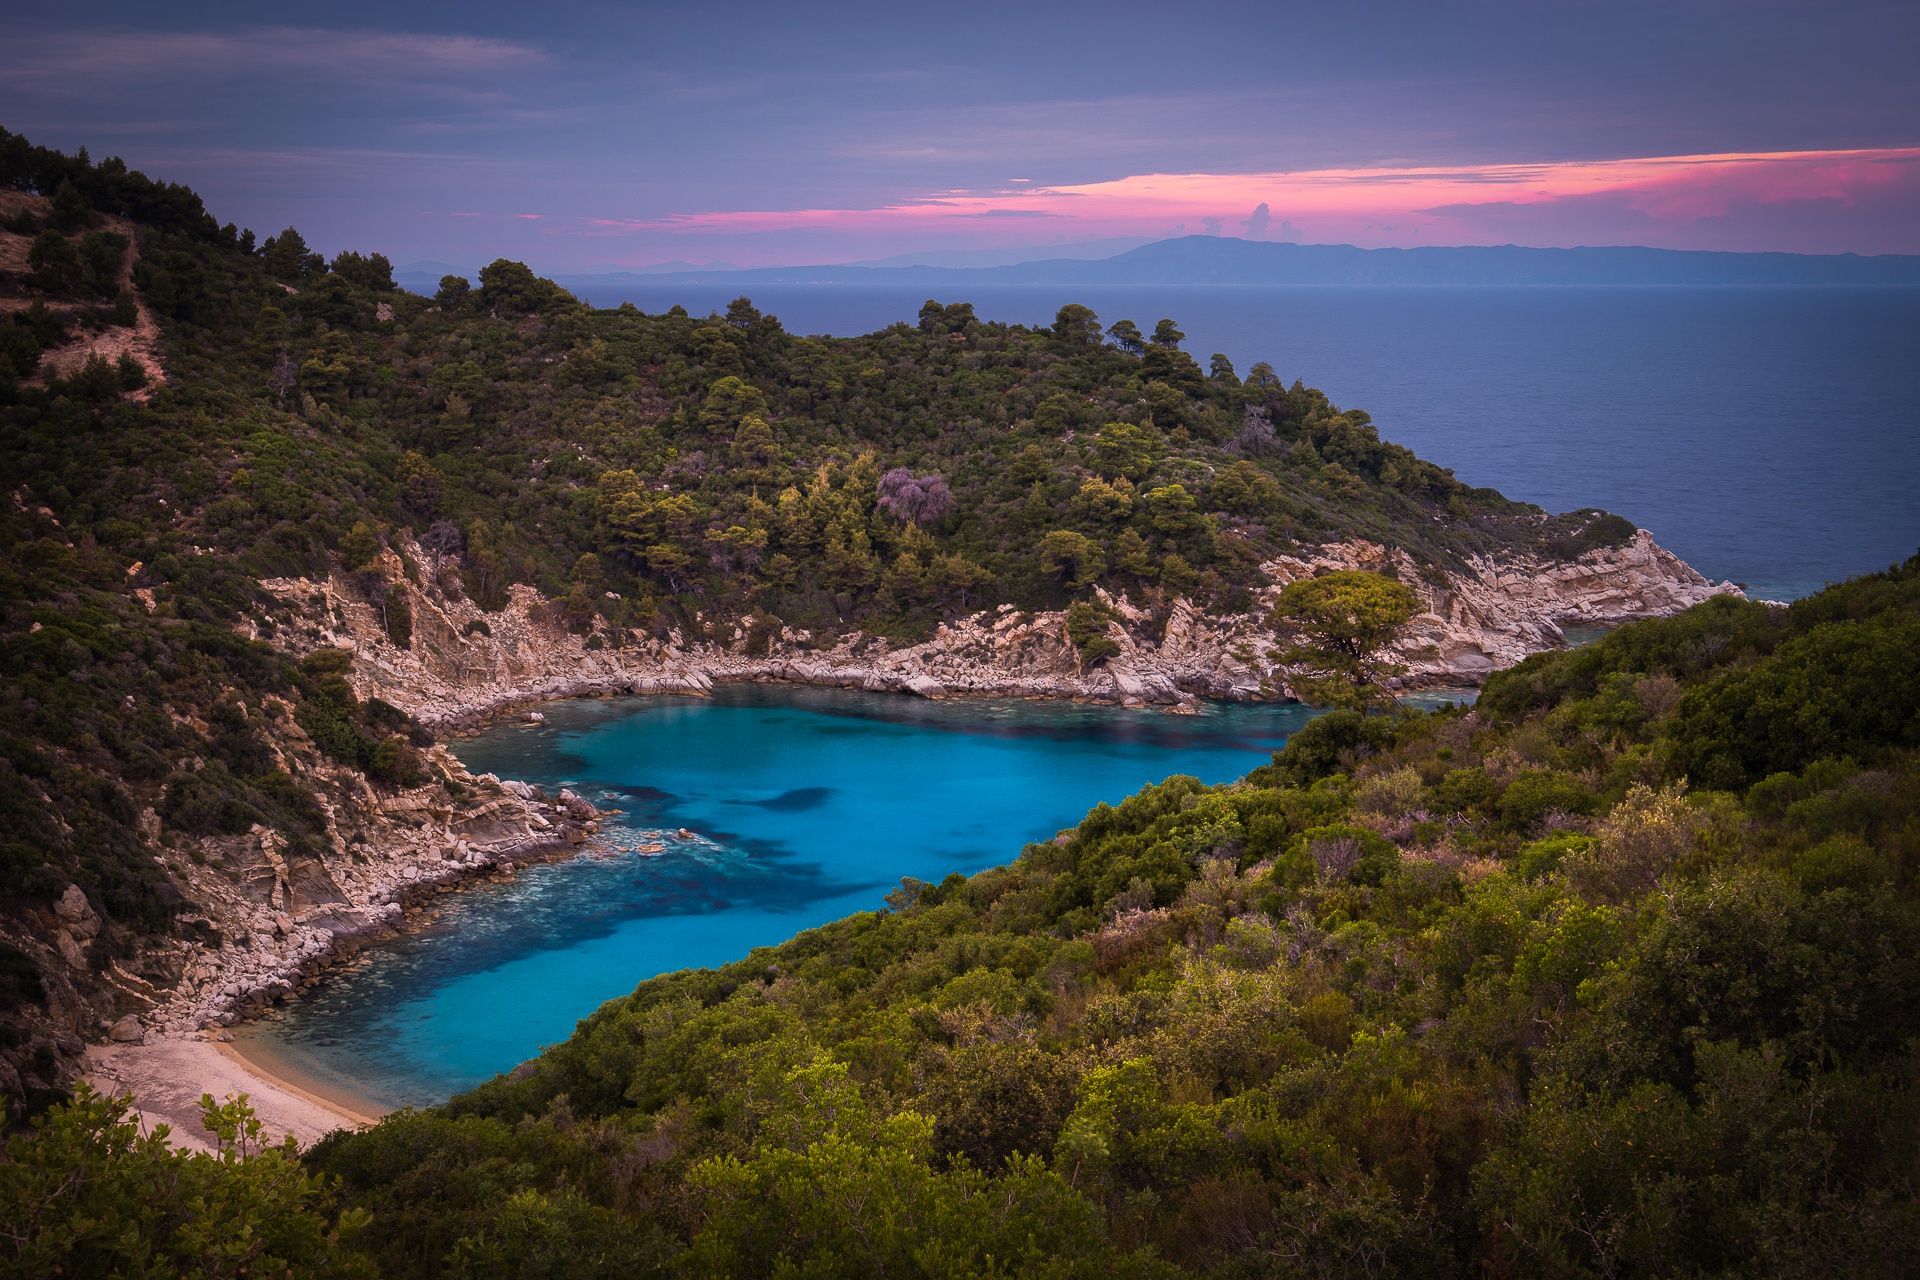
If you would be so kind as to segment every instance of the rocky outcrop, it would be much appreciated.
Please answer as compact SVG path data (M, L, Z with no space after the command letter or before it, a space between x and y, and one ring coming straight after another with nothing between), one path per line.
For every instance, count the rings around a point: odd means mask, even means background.
M343 793L330 814L331 850L317 858L290 860L277 833L258 825L245 835L202 839L188 858L167 861L217 944L196 946L184 963L179 981L144 1018L147 1025L173 1034L232 1024L315 982L321 970L350 955L366 942L392 936L424 900L477 878L510 878L517 863L569 854L595 830L596 811L576 796L552 801L534 787L469 774L449 752L437 747L427 762L438 778L434 785L381 794L350 770L333 770L332 784Z
M314 984L323 969L406 927L432 896L478 878L508 878L519 863L569 855L596 830L598 812L579 796L547 797L534 787L467 772L442 746L422 753L429 784L407 789L374 789L361 774L326 763L289 716L280 716L273 745L289 775L313 791L326 817L324 841L294 850L280 833L259 824L240 835L198 837L166 829L151 809L140 815L139 830L184 905L173 936L138 936L112 925L78 885L70 885L52 905L0 921L0 938L33 961L45 999L21 1009L22 1025L0 1045L0 1098L64 1088L79 1069L87 1039L131 1044L198 1033L212 1034Z
M1419 593L1427 609L1412 621L1396 648L1409 685L1478 685L1489 673L1515 664L1531 654L1561 646L1568 626L1604 626L1677 613L1716 595L1743 595L1732 582L1711 583L1641 530L1622 547L1595 551L1572 561L1557 562L1525 557L1472 560L1469 572L1426 576L1406 553L1362 541L1327 547L1307 557L1282 557L1263 567L1280 584L1328 570L1359 569L1390 573Z
M1565 625L1599 625L1673 613L1736 587L1708 582L1642 532L1625 545L1559 563L1517 558L1473 562L1465 572L1424 574L1406 553L1359 541L1330 545L1263 565L1269 583L1246 613L1208 617L1181 599L1152 608L1109 595L1117 654L1088 670L1068 641L1060 612L1025 612L1008 604L942 625L923 643L901 647L855 633L822 648L807 633L785 628L750 653L751 618L707 628L724 638L690 643L678 630L660 638L596 622L591 632L570 632L553 604L525 585L514 588L506 608L491 613L428 582L405 584L400 557L389 556L388 575L409 600L414 632L406 649L391 642L376 611L349 580L270 579L265 586L288 605L291 620L274 638L292 648L340 647L355 653L353 679L361 696L382 698L438 728L470 727L508 709L551 698L614 693L707 693L719 681L772 681L909 693L932 698L961 695L1061 698L1180 708L1201 699L1246 700L1288 697L1287 673L1268 658L1279 639L1266 623L1274 598L1292 580L1335 569L1359 568L1390 573L1417 590L1427 606L1399 645L1408 687L1476 685L1495 670L1563 642ZM428 558L409 545L408 560L417 564Z

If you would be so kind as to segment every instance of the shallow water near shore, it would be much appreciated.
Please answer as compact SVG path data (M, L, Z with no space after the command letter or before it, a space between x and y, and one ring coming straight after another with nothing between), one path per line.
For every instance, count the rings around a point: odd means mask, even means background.
M1255 768L1315 713L1296 704L1206 706L1195 716L1046 702L956 699L937 703L896 695L769 685L721 686L712 698L642 697L550 704L544 725L506 725L454 745L469 769L578 791L603 809L622 811L602 826L606 850L521 870L516 880L439 897L427 928L371 951L249 1034L310 1078L388 1106L437 1104L569 1036L576 1021L646 978L679 968L720 964L834 918L877 907L904 875L932 881L1011 860L1026 842L1050 838L1101 801L1116 802L1146 785L1183 772L1219 784Z

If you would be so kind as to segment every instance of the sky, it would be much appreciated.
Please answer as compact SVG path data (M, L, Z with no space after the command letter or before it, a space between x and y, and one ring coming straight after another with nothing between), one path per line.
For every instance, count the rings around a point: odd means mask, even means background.
M605 3L153 3L0 1L0 124L46 145L122 156L137 169L193 185L216 215L267 234L292 224L325 253L350 248L467 266L507 255L559 274L678 262L783 265L855 261L929 251L1037 250L1094 240L1200 234L1369 246L1642 244L1680 249L1920 253L1920 4L1766 0L1513 0L1507 3L1015 4Z

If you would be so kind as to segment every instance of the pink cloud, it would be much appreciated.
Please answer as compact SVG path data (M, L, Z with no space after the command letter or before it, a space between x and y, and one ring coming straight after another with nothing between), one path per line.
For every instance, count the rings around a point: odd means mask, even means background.
M650 245L764 243L778 261L778 244L805 243L823 251L844 243L846 256L858 256L880 243L961 244L1027 243L1036 220L1046 219L1049 238L1162 235L1172 226L1233 226L1266 237L1378 247L1429 244L1638 244L1669 247L1812 252L1920 252L1920 148L1839 151L1745 153L1523 164L1334 169L1250 174L1146 174L1095 183L932 193L879 208L715 211L648 219L593 218L550 227L550 233L631 238Z

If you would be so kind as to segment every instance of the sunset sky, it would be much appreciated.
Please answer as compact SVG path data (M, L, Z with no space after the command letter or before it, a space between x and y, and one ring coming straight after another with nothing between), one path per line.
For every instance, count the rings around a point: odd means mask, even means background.
M746 265L840 262L929 250L1056 246L1094 239L1200 234L1371 246L1500 243L1879 253L1920 250L1920 5L1577 2L1467 5L775 5L235 4L6 6L9 38L0 53L0 124L54 146L120 154L136 167L195 185L218 215L268 233L292 222L329 254L345 246L467 265L505 254L552 272L716 259Z

